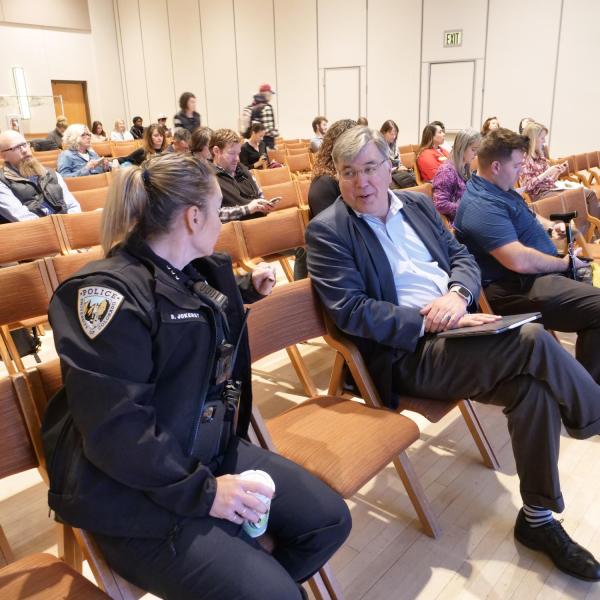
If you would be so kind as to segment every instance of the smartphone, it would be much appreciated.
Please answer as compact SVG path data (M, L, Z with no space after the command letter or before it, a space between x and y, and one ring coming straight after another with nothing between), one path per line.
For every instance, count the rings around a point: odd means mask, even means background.
M275 197L269 200L265 200L266 202L272 206L274 206L278 204L281 201L282 197Z

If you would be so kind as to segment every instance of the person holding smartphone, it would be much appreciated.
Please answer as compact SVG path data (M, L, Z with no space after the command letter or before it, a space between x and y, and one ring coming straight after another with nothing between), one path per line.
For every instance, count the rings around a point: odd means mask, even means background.
M242 145L239 158L240 162L249 169L263 169L268 167L269 162L265 145L263 140L266 130L265 126L259 122L254 122L250 128L250 136L246 142Z
M556 183L560 176L568 172L568 162L551 165L544 152L548 130L544 125L534 122L529 122L522 133L529 139L529 147L524 161L520 179L525 192L529 194L534 202L543 198L559 193ZM600 218L600 208L597 197L593 190L587 188L584 190L589 213L596 218Z
M91 134L86 125L80 124L73 124L68 127L63 135L63 151L59 156L57 163L57 170L62 177L75 177L101 173L110 170L110 164L108 159L99 156L91 147Z

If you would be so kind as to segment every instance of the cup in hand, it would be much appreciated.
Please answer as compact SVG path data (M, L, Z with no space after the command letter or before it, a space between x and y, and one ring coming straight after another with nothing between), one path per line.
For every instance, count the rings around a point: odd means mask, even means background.
M267 528L270 509L268 509L264 515L255 523L245 520L242 526L244 531L252 538L257 538L264 534ZM244 480L258 481L269 487L275 492L275 484L269 474L264 471L258 470L246 470L238 476ZM270 507L271 500L261 494L250 492L267 506Z

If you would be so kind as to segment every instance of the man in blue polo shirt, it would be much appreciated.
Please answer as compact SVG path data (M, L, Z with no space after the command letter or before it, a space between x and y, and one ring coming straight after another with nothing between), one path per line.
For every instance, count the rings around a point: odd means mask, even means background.
M469 181L459 206L454 224L458 237L475 257L482 271L482 280L486 296L493 310L500 314L513 314L536 311L542 312L543 325L551 329L578 334L575 355L596 381L600 384L600 289L568 278L569 256L559 258L547 231L552 227L554 235L561 235L560 224L555 224L534 215L522 198L513 188L519 176L529 139L502 127L490 133L483 140L478 153L479 172ZM578 268L586 264L576 259Z

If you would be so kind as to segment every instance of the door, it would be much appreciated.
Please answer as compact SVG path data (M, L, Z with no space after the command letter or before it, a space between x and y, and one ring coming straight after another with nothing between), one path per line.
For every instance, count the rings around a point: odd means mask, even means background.
M53 80L51 83L53 96L55 96L55 111L57 117L63 114L67 117L69 123L81 123L91 126L87 96L87 82L83 81L57 81ZM60 100L56 96L62 96L64 112L62 114Z
M473 107L475 72L475 60L437 63L430 63L429 85L428 122L439 120L444 123L447 131L457 131L473 125Z
M324 85L325 89L324 98L324 114L330 123L340 119L357 119L360 115L361 111L360 100L360 67L341 67L339 68L329 68L325 69Z

